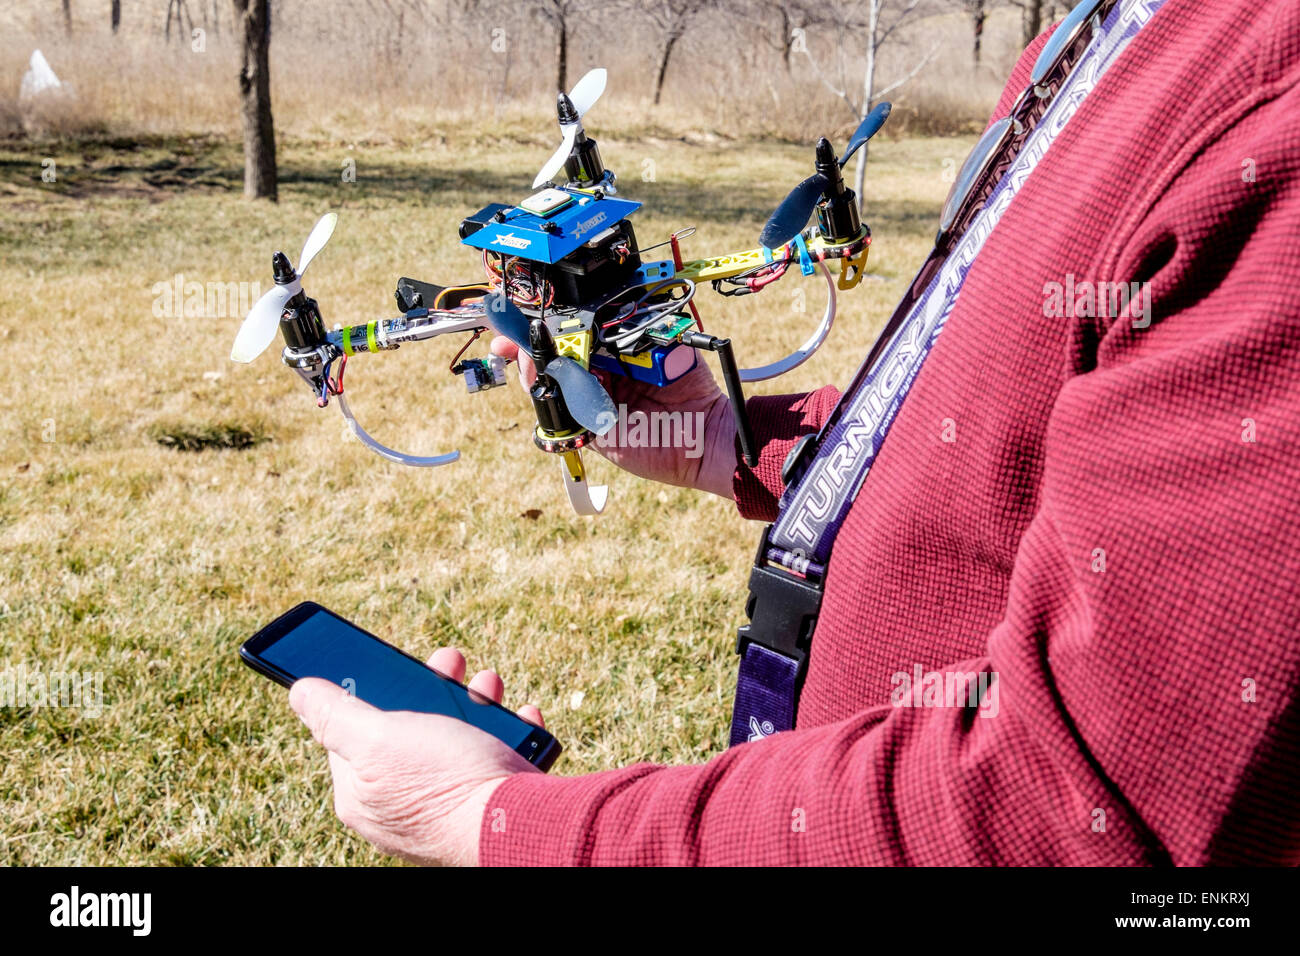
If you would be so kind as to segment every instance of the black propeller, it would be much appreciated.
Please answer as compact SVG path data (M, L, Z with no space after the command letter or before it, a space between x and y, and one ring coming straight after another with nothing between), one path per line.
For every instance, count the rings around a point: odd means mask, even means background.
M603 435L616 423L618 413L613 401L595 376L572 358L554 354L553 342L541 319L531 321L502 293L496 292L484 297L485 317L494 330L507 338L534 357L539 373L553 381L574 421L598 435Z
M776 248L787 242L802 230L820 199L844 190L840 171L848 161L883 125L892 110L892 103L882 102L869 112L852 135L843 154L837 159L828 140L824 136L817 143L817 172L798 184L779 205L766 224L760 236L761 245L768 248Z

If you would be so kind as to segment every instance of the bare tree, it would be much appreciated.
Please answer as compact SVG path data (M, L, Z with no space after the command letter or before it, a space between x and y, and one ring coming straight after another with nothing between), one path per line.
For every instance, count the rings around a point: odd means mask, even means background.
M62 13L65 31L70 36L72 32L72 23L71 0L62 0Z
M1026 47L1036 37L1041 33L1044 27L1044 20L1045 8L1050 4L1045 0L1010 0L1011 4L1019 8L1021 12L1021 47Z
M1058 9L1070 10L1079 4L1082 0L1007 0L1011 5L1020 8L1022 16L1022 48L1026 46L1056 20Z
M111 28L112 33L116 34L119 30L121 18L121 0L111 0L110 16Z
M646 14L659 40L658 57L653 100L655 105L659 105L666 75L674 49L687 30L692 21L699 15L715 5L714 0L652 0L646 6Z
M778 4L767 0L714 0L715 16L734 26L737 56L742 75L764 83L775 105L780 105L781 97L777 83L778 75L771 67L771 53L778 55L785 77L791 78L794 68L793 56L804 50L808 31L825 20L820 12L825 0L782 0Z
M972 54L973 66L978 70L981 60L983 32L991 0L962 0L962 4L970 19L973 33Z
M847 37L862 36L864 41L861 86L856 95L847 80L844 49L838 50L839 77L831 79L805 44L804 52L810 65L826 87L842 100L857 121L863 119L879 101L914 78L933 58L938 49L937 43L918 57L909 71L883 88L877 88L877 71L881 50L892 41L897 41L900 31L935 12L933 6L924 0L859 0L851 5L830 4L825 8L833 18L828 31L842 45ZM869 144L864 144L858 152L854 186L860 207L864 206L863 192Z
M814 2L784 2L776 5L776 14L779 21L781 32L779 48L781 52L783 67L788 74L791 69L791 57L797 45L801 48L806 47L807 30L818 22L818 14L821 4ZM765 8L772 6L764 2L760 2L759 6Z
M556 46L556 90L567 90L568 58L569 41L574 26L579 16L587 7L587 0L534 0L533 11L547 25L554 31Z
M186 0L168 0L165 29L165 39L170 40L172 19L174 14L178 36L182 43L193 36L193 21ZM184 26L188 22L188 29Z
M386 56L392 60L400 60L403 56L403 45L407 35L407 14L411 14L411 21L417 25L410 33L417 36L430 27L430 12L422 0L380 0L390 20L395 26L395 30L389 33L387 37ZM440 5L444 14L448 16L466 12L451 9L455 5L444 2Z
M270 93L269 54L271 27L269 0L232 0L234 8L234 28L241 42L242 59L239 80L245 163L244 192L247 198L266 198L274 201L278 199L276 152Z

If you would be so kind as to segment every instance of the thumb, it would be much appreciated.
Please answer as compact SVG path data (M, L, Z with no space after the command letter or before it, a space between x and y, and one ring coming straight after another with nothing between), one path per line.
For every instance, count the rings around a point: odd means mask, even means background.
M328 750L350 761L371 749L376 741L382 739L384 714L369 704L355 697L339 686L319 678L302 678L290 688L289 703L311 731L315 739Z

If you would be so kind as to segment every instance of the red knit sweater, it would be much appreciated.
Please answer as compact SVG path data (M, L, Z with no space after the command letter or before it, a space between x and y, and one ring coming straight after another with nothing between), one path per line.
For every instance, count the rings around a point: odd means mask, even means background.
M517 774L492 795L481 833L482 862L553 864L1080 864L1300 862L1300 719L1300 455L1300 4L1292 0L1169 0L1094 90L1024 186L989 239L845 523L833 553L796 730L729 750L701 766L634 766L575 778ZM745 515L771 520L781 488L779 466L795 437L817 429L838 396L829 390L750 401L763 451L758 467L737 471L736 496ZM996 675L997 711L891 705L897 673L911 674L980 670ZM1149 282L1153 320L1045 314L1048 284ZM1024 88L1040 39L1017 65L998 113Z

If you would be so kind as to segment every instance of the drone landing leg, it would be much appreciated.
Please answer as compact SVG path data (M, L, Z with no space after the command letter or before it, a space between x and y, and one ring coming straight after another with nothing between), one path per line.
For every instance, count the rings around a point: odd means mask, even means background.
M819 264L827 285L828 293L827 303L821 321L810 337L795 351L778 361L761 367L740 370L740 381L749 382L762 381L777 377L801 365L817 351L830 333L836 314L836 281L824 261Z
M370 449L384 458L400 464L418 467L433 467L452 463L459 458L459 451L454 451L443 455L427 457L412 456L399 452L384 445L373 438L359 425L351 411L344 393L340 392L336 397L336 402L352 433Z
M575 450L562 453L566 491L572 507L577 515L592 516L600 514L603 510L607 500L608 490L607 486L590 486L587 480L580 452Z

